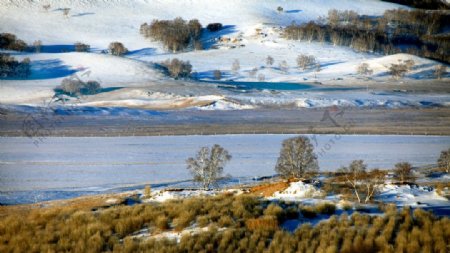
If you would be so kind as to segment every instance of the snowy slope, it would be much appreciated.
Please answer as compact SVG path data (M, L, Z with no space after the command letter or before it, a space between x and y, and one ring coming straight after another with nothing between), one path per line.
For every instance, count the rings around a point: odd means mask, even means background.
M276 95L266 91L238 94L212 86L206 87L201 84L174 83L152 68L153 63L175 57L192 62L195 78L202 80L212 80L214 70L221 70L227 80L256 82L257 78L249 75L250 69L257 68L257 75L264 75L267 82L320 82L334 84L337 78L344 79L345 83L362 82L356 74L356 66L365 61L374 71L374 79L385 80L390 78L387 73L389 65L400 59L414 59L417 65L407 78L428 78L437 62L404 54L384 57L375 54L354 52L351 48L337 47L327 44L290 41L280 38L280 26L288 25L293 21L300 23L326 16L329 10L335 8L341 10L351 9L365 15L380 15L386 10L401 6L376 0L306 0L302 1L290 0L281 1L271 0L191 0L187 1L167 0L138 0L134 1L118 0L48 0L42 1L20 0L0 0L0 32L11 32L31 45L36 40L41 40L43 44L42 53L13 53L18 58L30 57L32 61L32 75L29 80L0 80L0 103L37 105L52 97L54 88L67 76L76 75L85 80L97 80L105 87L118 87L122 89L83 98L79 105L100 106L120 106L159 109L188 108L197 107L208 110L239 109L248 109L263 105L280 105L291 104L302 107L338 105L371 106L375 105L388 106L420 105L422 101L433 104L449 105L450 98L440 95L399 96L395 94L383 95L342 92L338 94L319 92L286 92ZM172 19L176 17L187 19L198 19L204 26L212 22L222 22L227 28L217 33L207 33L202 40L207 44L214 43L214 38L223 37L240 39L239 43L219 44L217 49L176 53L165 52L160 43L146 39L138 33L140 24L157 19ZM300 54L315 55L322 66L320 72L299 70L296 66L296 57ZM116 57L101 53L113 41L121 41L131 51L124 57ZM72 53L74 42L82 42L91 45L91 53ZM234 59L239 59L241 68L236 74L230 70ZM285 60L289 66L288 74L279 70L278 64ZM269 54L275 59L274 67L266 67L265 60ZM68 17L63 16L62 8L71 8ZM278 6L284 7L283 13L276 10ZM45 12L43 4L51 7Z

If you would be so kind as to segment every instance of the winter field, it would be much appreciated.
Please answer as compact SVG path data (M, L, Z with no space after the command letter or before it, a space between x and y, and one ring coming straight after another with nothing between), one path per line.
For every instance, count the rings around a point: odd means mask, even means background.
M108 137L64 138L50 137L38 146L34 145L32 139L24 137L13 138L7 137L0 138L0 202L9 204L71 197L88 194L127 190L135 188L141 188L146 184L151 184L155 187L177 187L193 185L190 182L191 176L186 168L186 159L194 154L200 147L218 144L229 150L233 157L223 173L232 177L224 185L251 182L253 178L273 175L282 140L295 135L219 135L212 136ZM363 159L372 168L390 169L398 162L407 161L418 167L435 164L440 151L450 146L450 137L418 136L379 136L347 135L309 135L314 145L321 171L334 171L340 167L348 165L352 160Z

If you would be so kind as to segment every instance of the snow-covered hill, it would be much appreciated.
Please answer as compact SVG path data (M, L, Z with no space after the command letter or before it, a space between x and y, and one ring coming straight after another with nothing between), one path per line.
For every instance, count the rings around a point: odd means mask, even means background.
M361 105L417 105L424 101L445 105L450 103L449 99L431 96L417 97L392 96L380 98L371 94L358 94L348 97L348 93L334 94L291 92L274 95L265 91L261 93L254 92L248 96L201 84L174 83L152 67L154 63L174 57L192 62L195 78L202 80L213 80L213 70L220 70L226 80L256 82L259 78L269 82L315 82L334 83L336 79L349 83L362 80L356 75L356 66L365 61L373 69L375 79L388 80L388 66L400 59L413 59L417 65L406 77L416 79L429 78L436 62L418 57L403 54L390 56L356 52L350 48L338 47L327 44L284 40L280 35L280 28L293 22L301 23L327 16L329 9L350 10L367 15L380 15L387 9L397 8L402 6L376 0L286 0L282 1L270 0L137 0L133 1L119 0L2 0L0 4L0 32L9 32L31 44L38 39L42 41L42 53L12 53L18 59L29 57L32 61L32 76L27 80L0 80L0 103L36 105L53 96L53 90L65 77L75 74L84 80L97 80L105 87L124 88L110 92L84 98L81 105L121 106L163 109L200 106L204 109L248 109L263 104L294 104L298 106L324 106L336 104ZM175 53L167 52L160 43L146 39L138 33L140 24L157 19L172 19L177 17L188 19L198 19L205 27L208 23L221 22L226 28L216 33L206 32L202 39L207 46L206 50ZM296 68L296 59L299 54L314 55L321 64L320 72L311 70L303 71ZM116 57L102 53L112 41L121 41L131 51L124 57ZM91 53L72 53L75 41L91 45ZM236 59L240 60L240 70L236 73L231 71L231 64ZM276 60L273 67L266 66L265 60L269 54ZM225 37L238 42L217 43L218 37ZM286 73L277 67L282 61L286 61L288 68ZM65 8L70 8L67 17L62 13ZM257 74L250 75L251 69L256 69ZM280 6L284 8L282 12L276 10ZM214 43L218 49L209 48ZM42 6L49 5L48 11Z

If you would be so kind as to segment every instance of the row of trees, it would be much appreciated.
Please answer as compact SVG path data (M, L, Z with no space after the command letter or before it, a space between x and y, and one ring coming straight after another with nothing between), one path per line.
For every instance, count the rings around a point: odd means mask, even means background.
M61 81L61 85L60 85L54 89L55 92L60 94L64 94L72 96L85 95L92 95L100 92L102 88L99 82L92 80L85 82L78 78L74 76L70 76L72 77L65 78Z
M314 152L314 147L308 137L302 136L287 139L283 141L279 157L276 164L275 171L280 174L283 178L309 178L316 174L319 170L317 156ZM366 203L371 200L385 182L387 171L378 169L368 170L367 164L362 160L354 160L347 166L341 167L336 174L336 181L347 184L351 187L359 203ZM216 144L212 148L206 147L202 147L198 152L196 156L187 159L187 168L192 173L194 181L201 182L203 187L207 189L215 185L222 174L225 165L232 157L226 149ZM394 170L397 180L402 184L408 182L414 181L412 165L406 162L401 162L396 164ZM442 151L438 162L438 166L444 169L448 174L450 169L450 149Z
M341 46L348 46L360 51L375 52L380 52L386 54L391 54L405 52L450 63L450 36L445 32L447 21L450 17L449 13L441 11L407 10L397 9L399 10L388 10L380 17L359 16L354 11L346 11L330 10L326 21L321 20L300 25L292 24L284 29L284 35L287 39L326 42Z
M12 50L17 51L24 51L26 50L28 46L27 45L24 41L17 38L16 35L9 33L1 33L0 36L0 49Z
M153 20L151 24L144 23L140 27L140 32L144 37L149 38L162 42L165 47L169 50L175 52L183 50L189 47L196 49L202 49L202 45L200 41L200 37L202 32L202 26L198 20L194 19L187 21L179 17L172 20ZM211 29L215 29L218 27L211 27Z

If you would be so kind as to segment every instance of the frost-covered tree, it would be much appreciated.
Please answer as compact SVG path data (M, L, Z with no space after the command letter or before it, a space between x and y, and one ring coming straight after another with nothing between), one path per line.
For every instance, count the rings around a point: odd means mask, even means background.
M204 189L211 189L211 187L216 186L218 180L222 174L225 165L232 157L229 152L219 145L215 144L212 148L206 147L202 147L197 153L195 157L188 158L186 161L187 165L187 169L190 171L193 176L194 181L201 183Z
M279 158L278 158L275 171L285 178L300 178L305 177L318 171L318 167L317 156L314 152L314 148L310 141L308 137L303 136L299 136L284 140L281 148Z

